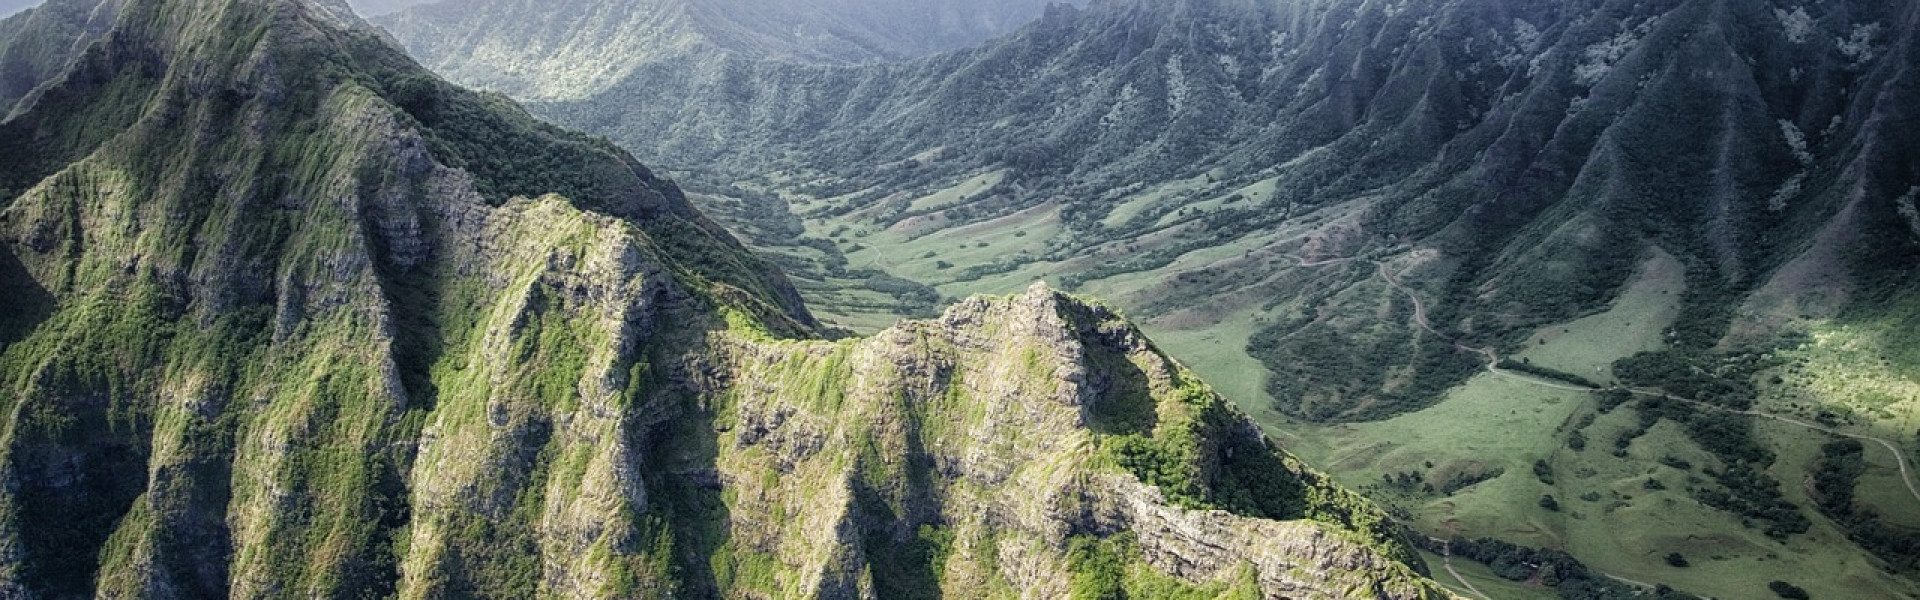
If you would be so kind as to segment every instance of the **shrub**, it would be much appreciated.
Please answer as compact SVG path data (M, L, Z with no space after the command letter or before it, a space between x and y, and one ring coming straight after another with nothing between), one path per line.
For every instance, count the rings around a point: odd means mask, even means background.
M1810 600L1810 596L1807 591L1799 587L1783 581L1776 580L1769 583L1767 587L1779 597L1793 600Z

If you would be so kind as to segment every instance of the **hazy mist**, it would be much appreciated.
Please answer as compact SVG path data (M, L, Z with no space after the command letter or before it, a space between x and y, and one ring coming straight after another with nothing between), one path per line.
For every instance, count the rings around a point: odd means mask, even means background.
M429 3L434 0L349 0L355 11L364 16L368 16L389 13L411 6ZM0 0L0 17L8 16L31 7L41 4L45 0Z

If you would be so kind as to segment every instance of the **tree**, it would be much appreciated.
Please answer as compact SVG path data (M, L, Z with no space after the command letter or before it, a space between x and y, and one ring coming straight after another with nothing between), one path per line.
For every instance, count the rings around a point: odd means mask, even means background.
M1551 495L1543 495L1539 501L1539 506L1544 509L1556 512L1560 510L1560 506L1557 500Z
M1768 588L1780 597L1792 600L1810 600L1810 596L1807 591L1799 587L1783 581L1776 580L1769 583Z
M1690 562L1681 553L1673 552L1666 555L1665 560L1668 565L1678 568L1690 567Z

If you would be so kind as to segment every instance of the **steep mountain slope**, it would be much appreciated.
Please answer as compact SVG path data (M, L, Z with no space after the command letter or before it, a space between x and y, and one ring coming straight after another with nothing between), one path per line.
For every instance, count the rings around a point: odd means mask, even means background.
M426 64L456 81L527 98L574 98L600 92L632 71L660 61L701 60L720 52L802 63L854 63L921 55L973 44L1017 27L1039 13L1049 0L750 0L569 0L562 2L522 0L457 0L416 7L377 19Z
M810 65L738 55L653 61L591 98L535 104L532 110L614 140L687 181L695 200L780 261L829 321L866 330L971 293L1013 291L1038 278L1116 299L1168 348L1277 428L1302 436L1301 452L1410 510L1423 529L1567 548L1624 576L1723 597L1756 596L1777 573L1821 573L1814 595L1906 597L1915 594L1910 559L1920 534L1910 465L1920 458L1920 356L1915 350L1920 168L1915 118L1920 10L1911 3L1732 0L1430 1L1113 0L1049 12L1030 27L976 49L881 65ZM1831 432L1868 437L1869 475L1809 487L1796 484L1829 471ZM1661 558L1678 549L1717 557L1678 568Z
M28 92L64 70L68 61L109 26L120 0L100 0L96 2L64 2L34 9L25 15L0 21L0 119L4 117Z
M464 92L425 73L337 3L317 0L125 0L113 26L0 122L0 557L0 595L11 597L998 597L1180 593L1303 598L1442 598L1381 511L1275 450L1230 406L1110 312L1038 286L1019 296L969 300L936 321L907 323L867 340L825 341L786 281L690 206L677 188L605 143L540 124L502 98Z

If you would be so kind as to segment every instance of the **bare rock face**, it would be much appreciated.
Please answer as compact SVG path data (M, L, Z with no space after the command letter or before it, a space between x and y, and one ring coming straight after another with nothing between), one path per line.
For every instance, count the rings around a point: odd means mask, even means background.
M1439 597L1380 513L1270 447L1238 414L1109 311L1038 287L1021 296L967 300L936 321L906 323L867 340L823 341L786 282L686 204L680 192L608 145L538 124L507 102L454 89L425 74L332 2L129 0L114 27L0 125L0 145L33 147L0 155L0 415L0 595L8 597L929 597L1044 597L1154 585L1296 597Z

